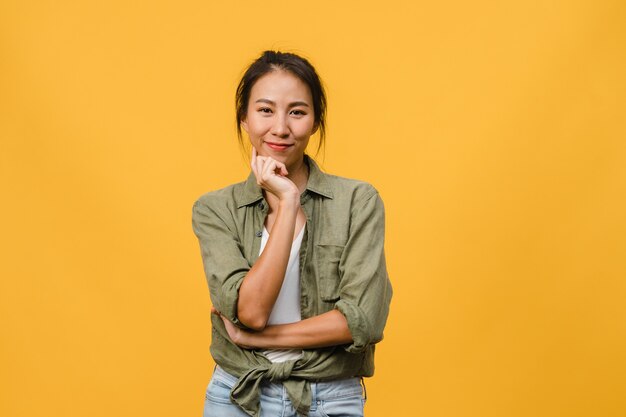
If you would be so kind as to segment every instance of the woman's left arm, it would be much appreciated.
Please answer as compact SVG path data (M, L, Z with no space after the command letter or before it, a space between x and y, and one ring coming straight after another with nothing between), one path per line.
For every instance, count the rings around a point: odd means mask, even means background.
M338 310L332 310L325 313L293 323L267 326L261 331L246 331L236 326L222 316L227 330L232 341L239 346L249 348L272 349L310 349L351 343L353 340L345 316ZM220 314L216 310L214 314Z

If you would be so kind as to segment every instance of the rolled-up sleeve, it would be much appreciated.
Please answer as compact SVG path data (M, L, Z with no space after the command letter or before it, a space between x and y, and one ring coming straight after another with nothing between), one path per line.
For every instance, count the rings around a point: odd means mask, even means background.
M193 230L198 239L205 273L213 306L238 327L247 328L237 317L237 307L239 290L244 278L251 267L242 252L240 242L233 224L229 225L227 212L226 208L220 208L220 200L215 196L211 198L200 198L194 203L192 213L192 224Z
M383 202L377 190L370 186L368 192L355 203L351 211L351 220L349 237L339 263L340 283L339 293L340 297L335 306L346 318L354 342L344 347L348 352L357 353L363 352L368 346L382 340L392 295L392 287L388 276L384 251L385 215Z

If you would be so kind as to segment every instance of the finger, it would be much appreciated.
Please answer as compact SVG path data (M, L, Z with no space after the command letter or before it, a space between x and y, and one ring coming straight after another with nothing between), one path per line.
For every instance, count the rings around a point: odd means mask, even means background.
M280 174L284 176L286 176L288 175L288 171L285 164L281 162L277 161L277 166L280 170Z
M267 158L265 157L258 156L256 160L256 173L255 173L257 180L257 184L261 185L263 181L263 173L265 169L265 167L267 163Z
M260 183L262 179L265 165L267 162L266 157L258 156L257 156L255 165L256 169L255 174L257 179L257 183L261 184Z
M256 177L257 174L257 152L255 147L253 145L252 147L251 166L252 171L253 171Z
M274 167L276 163L276 160L268 156L264 157L263 158L262 163L257 166L259 170L259 175L263 181L264 181L268 180L271 176L272 167Z
M263 168L263 167L266 161L266 157L258 155L257 149L253 147L253 157L251 161L251 167L254 173L257 178L257 180L262 172Z
M279 161L275 160L273 160L274 162L274 166L272 171L277 175L285 176L289 175L285 164Z
M268 158L268 160L265 165L264 165L262 174L264 179L268 179L275 175L277 175L275 171L276 171L277 167L277 161L271 158Z

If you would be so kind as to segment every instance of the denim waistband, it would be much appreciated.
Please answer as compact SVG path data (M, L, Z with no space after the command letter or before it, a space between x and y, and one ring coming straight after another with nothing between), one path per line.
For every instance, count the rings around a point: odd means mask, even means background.
M320 382L310 382L312 400L313 404L318 401L324 401L364 394L364 383L362 387L362 378L358 377ZM261 394L264 395L288 400L287 393L282 383L277 383L266 381L261 382ZM232 388L238 380L238 378L230 374L217 364L212 377Z

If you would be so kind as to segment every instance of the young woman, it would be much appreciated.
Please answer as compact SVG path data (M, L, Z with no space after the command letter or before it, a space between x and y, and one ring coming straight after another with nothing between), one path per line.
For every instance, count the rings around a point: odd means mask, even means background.
M192 218L193 230L199 241L213 308L211 353L217 365L206 392L204 417L251 416L362 416L365 399L361 379L373 375L375 344L382 339L392 293L384 256L384 207L377 190L368 183L323 173L313 159L305 152L311 135L320 131L320 147L325 138L326 97L318 74L307 60L295 54L266 51L245 72L237 89L236 110L239 141L243 144L241 128L246 131L252 146L251 172L247 180L200 196L194 204Z

